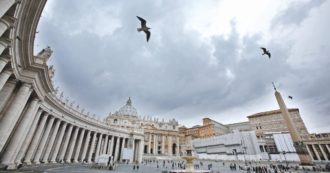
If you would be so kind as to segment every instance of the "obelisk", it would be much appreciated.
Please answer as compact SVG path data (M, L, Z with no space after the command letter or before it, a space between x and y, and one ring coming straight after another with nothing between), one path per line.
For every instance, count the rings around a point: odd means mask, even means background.
M274 85L275 92L275 96L281 111L282 116L290 134L294 144L294 146L298 155L299 156L301 165L311 165L312 163L312 161L307 151L307 149L305 145L303 143L301 137L298 132L294 125L294 124L290 116L289 112L281 95L276 89Z

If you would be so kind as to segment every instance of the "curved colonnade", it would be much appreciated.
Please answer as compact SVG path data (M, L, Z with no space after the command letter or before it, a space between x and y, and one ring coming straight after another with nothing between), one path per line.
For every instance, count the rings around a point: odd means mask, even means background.
M124 148L129 148L133 149L133 155L130 161L135 161L140 162L142 158L144 142L143 131L139 130L115 128L87 116L71 108L68 104L57 97L52 84L52 69L49 68L46 63L50 55L47 51L34 55L33 48L37 25L46 1L47 0L1 0L0 3L0 163L8 169L16 169L19 164L38 164L62 162L73 163L82 162L93 163L98 155L103 154L109 154L113 156L114 162L121 161Z

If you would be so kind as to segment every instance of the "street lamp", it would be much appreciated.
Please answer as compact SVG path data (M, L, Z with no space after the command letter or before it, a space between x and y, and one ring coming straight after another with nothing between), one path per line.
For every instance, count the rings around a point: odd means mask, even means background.
M247 147L245 146L244 145L243 150L244 158L245 166L247 166L246 157L245 156Z

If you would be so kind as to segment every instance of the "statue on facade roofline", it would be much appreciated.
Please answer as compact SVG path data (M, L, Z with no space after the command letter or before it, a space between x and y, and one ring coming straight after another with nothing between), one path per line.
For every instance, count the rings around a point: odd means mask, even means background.
M41 50L36 56L36 58L42 60L44 64L45 63L46 63L51 56L53 52L51 48L48 46L47 47Z

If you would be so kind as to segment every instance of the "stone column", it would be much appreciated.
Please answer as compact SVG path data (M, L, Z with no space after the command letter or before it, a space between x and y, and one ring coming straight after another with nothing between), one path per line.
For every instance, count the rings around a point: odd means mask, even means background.
M79 131L79 127L75 127L75 128L72 139L71 140L69 144L70 144L68 150L68 154L66 160L67 163L71 163L71 159L73 158L72 156L76 142L78 133Z
M10 141L10 142L5 151L3 156L2 157L2 164L7 165L8 165L7 169L16 169L15 160L20 148L21 148L28 131L27 129L31 126L32 122L31 119L33 119L37 111L38 106L38 99L33 99L22 119L13 136Z
M138 161L140 164L142 161L144 147L144 139L141 139L139 143L140 149L139 147Z
M161 154L163 154L164 156L165 152L165 135L162 135L162 139L161 148Z
M152 136L150 132L149 136L148 147L148 154L151 154L151 148Z
M60 162L63 161L64 158L67 150L71 135L73 127L73 125L71 124L69 124L69 127L64 140L63 147L61 149L59 157Z
M114 159L115 164L118 160L119 148L120 141L120 137L117 137L116 142L115 150Z
M92 155L94 151L95 144L96 138L97 133L95 132L94 132L91 145L90 148L88 158L88 163L91 163L92 161Z
M132 144L132 154L133 152L132 157L130 162L133 163L135 162L135 140L133 137Z
M1 0L0 3L0 18L10 9L13 4L14 6L15 0Z
M91 131L88 131L86 137L86 141L85 139L83 151L81 157L81 161L84 162L84 160L85 160L88 147L90 139ZM86 161L87 163L87 158Z
M14 90L16 86L17 82L14 80L9 79L6 83L2 89L1 91L0 89L0 111L1 113L4 108L6 104L9 100L13 94ZM0 114L0 118L1 120L3 116L4 116L4 114Z
M324 150L323 149L321 144L318 144L322 154L324 156L325 160L329 160L329 159L326 154Z
M25 155L30 143L35 132L40 118L41 113L42 115L43 110L39 109L39 110L36 114L34 118L31 118L31 123L32 123L31 127L30 125L27 126L30 126L29 130L25 129L27 133L27 134L21 146L22 147L18 147L19 153L18 151L18 156L16 158L16 163L20 164L21 162L22 164L22 160ZM30 117L32 116L27 116Z
M0 73L0 90L1 90L9 78L13 73L13 72L9 70L6 70Z
M122 161L123 157L123 152L125 144L125 139L123 136L122 141L121 148L119 156L119 160Z
M281 95L276 89L275 87L275 96L281 111L282 116L290 134L294 144L294 146L299 157L301 164L305 165L309 165L312 164L311 158L309 157L306 147L303 145L301 145L302 141L301 137L300 137L299 133L295 127L293 121L290 117L290 116L289 112Z
M102 138L102 134L100 134L98 140L96 151L95 155L95 159L99 156L100 152Z
M153 149L154 147L153 152L153 154L156 155L158 154L158 137L155 133L154 135L154 144Z
M62 143L64 134L67 126L67 123L65 122L64 121L60 131L59 136L55 143L56 143L55 146L55 147L50 160L51 163L56 163L56 158L59 153L59 150Z
M106 135L103 148L102 153L103 154L107 154L108 138L108 135Z
M31 86L32 85L24 83L20 88L12 102L5 113L5 116L3 116L0 122L0 151L2 151L16 124L23 110L32 91L31 88L30 90Z
M1 37L3 33L7 30L12 27L15 21L15 19L13 17L5 15L6 16L1 17L3 18L0 17L0 35ZM0 70L1 72L1 67Z
M0 72L2 72L2 71L9 61L10 61L11 57L12 56L7 55L9 56L0 56ZM1 18L0 20L1 22Z
M84 138L85 130L86 129L82 129L80 134L79 137L77 145L77 147L74 157L74 162L77 163L78 162L78 158L80 153L81 148L83 139Z
M42 133L44 129L44 127L46 123L47 117L48 119L48 114L45 114L42 118L40 123L35 134L33 139L28 150L27 154L26 154L24 162L28 164L31 164L31 161L32 157L34 154L38 146L38 144L42 135Z
M36 164L39 164L40 163L40 159L41 155L42 154L45 147L45 145L49 136L50 131L53 125L54 119L56 119L52 116L51 116L46 128L45 132L44 133L36 153L34 160Z
M179 136L176 136L176 156L179 156L180 155L179 148L180 144L179 143Z
M173 154L172 149L172 136L168 136L168 155L172 156L171 155Z
M114 136L112 136L111 139L111 141L109 145L109 153L112 157L113 156L113 152L114 142Z
M6 48L11 44L11 40L10 40L6 38L0 37L0 56Z
M313 149L315 154L316 154L318 160L321 160L320 156L317 150L316 149L315 144L310 144L312 145L312 149Z
M43 158L42 160L44 163L48 163L48 159L52 148L54 147L52 146L56 146L54 142L57 135L58 131L61 121L59 120L58 119L55 125L53 130L51 131L53 131L48 143L48 145L46 147L45 153Z

